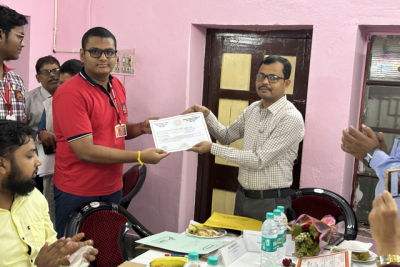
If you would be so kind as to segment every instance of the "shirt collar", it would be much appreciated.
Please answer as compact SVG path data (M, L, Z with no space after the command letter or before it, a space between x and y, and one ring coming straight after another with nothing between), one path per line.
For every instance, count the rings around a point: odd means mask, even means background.
M275 114L279 112L279 110L280 110L285 106L287 99L286 95L285 95L282 97L277 101L271 105L267 108L265 109L267 110L273 114ZM261 99L259 106L261 112L264 108L263 107L262 101Z
M11 205L11 208L9 212L11 212L16 209L24 203L27 197L28 196L23 196L16 194L14 195L14 199ZM6 210L0 209L0 211L4 211Z
M44 99L50 98L51 96L51 95L42 85L39 89L41 94L42 95Z
M8 72L12 70L14 70L14 68L8 68L3 62L3 70L4 72Z
M101 86L98 84L89 77L84 70L84 68L83 66L79 74L82 78L86 80L89 84L93 86L97 85ZM109 78L110 82L112 83L113 76L110 73Z

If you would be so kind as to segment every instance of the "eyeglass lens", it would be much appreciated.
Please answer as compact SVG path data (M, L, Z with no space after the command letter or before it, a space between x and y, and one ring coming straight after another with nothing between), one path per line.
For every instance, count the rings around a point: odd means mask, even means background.
M116 52L115 50L106 50L95 49L91 50L86 50L90 52L90 56L94 58L100 58L103 52L104 52L106 58L113 58L115 56Z

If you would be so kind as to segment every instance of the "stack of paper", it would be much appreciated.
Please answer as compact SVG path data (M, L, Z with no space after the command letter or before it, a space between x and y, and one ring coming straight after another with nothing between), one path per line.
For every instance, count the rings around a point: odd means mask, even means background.
M213 239L205 239L197 237L192 237L185 235L166 231L161 233L150 236L136 241L138 243L175 252L187 254L190 252L196 252L202 255L207 254L220 248L229 243L229 241L221 241Z
M204 224L205 225L209 227L213 227L229 229L237 230L241 231L246 230L261 231L262 223L263 222L253 219L239 216L223 214L215 212L212 215Z
M42 142L40 141L36 141L35 144L36 148L38 152L38 156L42 163L38 168L38 172L37 174L41 176L48 175L50 175L54 173L55 158L55 154L46 155L44 152Z

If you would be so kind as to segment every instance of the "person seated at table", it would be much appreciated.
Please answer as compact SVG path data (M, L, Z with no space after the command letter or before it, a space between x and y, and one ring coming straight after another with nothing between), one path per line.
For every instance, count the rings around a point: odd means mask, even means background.
M69 256L85 245L94 245L92 240L80 241L84 236L83 232L71 238L62 238L58 240L49 216L47 202L43 195L35 188L35 177L41 162L36 153L36 148L32 137L34 133L32 129L23 122L0 120L0 219L1 223L0 234L0 245L1 251L0 266L7 266L20 267L25 266L50 267L64 265L69 265ZM94 261L99 250L90 247L84 255L85 261Z
M372 236L376 244L376 250L378 255L377 264L379 266L400 266L400 226L398 214L398 208L395 200L388 191L384 190L383 194L377 196L373 202L373 207L369 215L370 228Z

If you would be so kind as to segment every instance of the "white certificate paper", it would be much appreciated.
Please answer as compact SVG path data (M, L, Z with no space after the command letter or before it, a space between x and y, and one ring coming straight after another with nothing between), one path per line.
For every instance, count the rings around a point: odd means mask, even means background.
M192 113L156 120L151 120L150 124L155 145L156 148L162 149L168 152L173 152L186 150L203 141L211 141L211 139L202 112L195 112L197 113Z
M297 262L297 267L350 267L351 265L351 251L344 251L342 252L336 253L328 255L309 257L311 258L305 258L299 259L298 264Z

